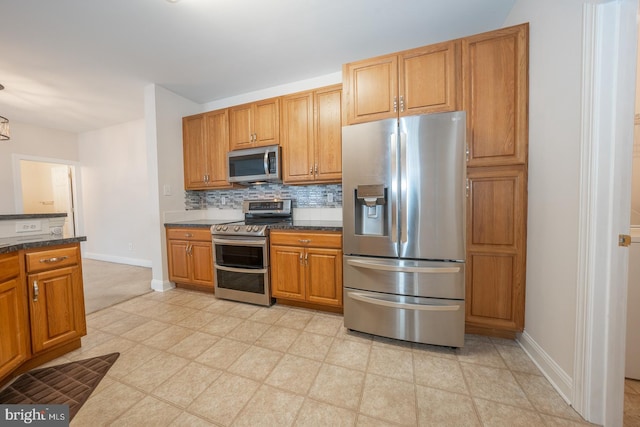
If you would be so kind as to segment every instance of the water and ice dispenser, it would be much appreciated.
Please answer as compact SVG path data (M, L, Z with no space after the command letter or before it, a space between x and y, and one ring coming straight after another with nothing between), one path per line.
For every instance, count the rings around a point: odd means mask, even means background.
M358 185L354 191L355 195L354 217L355 219L355 233L358 235L370 235L385 236L388 234L387 225L387 209L384 208L387 203L387 189L382 185Z

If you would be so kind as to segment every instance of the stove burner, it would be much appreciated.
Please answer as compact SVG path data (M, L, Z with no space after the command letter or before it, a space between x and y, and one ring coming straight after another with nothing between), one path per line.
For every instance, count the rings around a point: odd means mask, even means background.
M244 221L232 223L215 225L211 227L211 233L215 235L222 235L229 236L233 235L244 236L266 236L268 233L268 225L278 223L292 223L292 218L291 199L275 199L271 200L248 200L243 202L243 210L245 217Z

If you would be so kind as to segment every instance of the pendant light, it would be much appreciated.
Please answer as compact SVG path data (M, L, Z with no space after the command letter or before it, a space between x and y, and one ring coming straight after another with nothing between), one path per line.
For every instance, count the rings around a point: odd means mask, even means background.
M0 116L0 140L9 140L10 138L9 120L6 117ZM4 90L4 85L0 84L0 90Z

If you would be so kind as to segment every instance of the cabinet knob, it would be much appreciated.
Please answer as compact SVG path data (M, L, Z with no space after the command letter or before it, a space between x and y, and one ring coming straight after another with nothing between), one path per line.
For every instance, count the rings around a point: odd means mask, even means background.
M301 243L306 244L311 242L311 240L309 239L299 239L298 241Z
M194 236L193 235L192 233L191 233L185 233L185 237L189 238Z

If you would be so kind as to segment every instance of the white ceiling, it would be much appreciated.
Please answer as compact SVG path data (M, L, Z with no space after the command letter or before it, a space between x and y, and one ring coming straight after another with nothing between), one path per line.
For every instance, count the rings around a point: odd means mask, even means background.
M500 28L516 0L182 0L176 3L160 0L0 0L0 83L6 87L0 94L0 114L14 121L74 132L88 131L143 117L143 87L155 83L200 104L245 93L340 71L342 63Z

